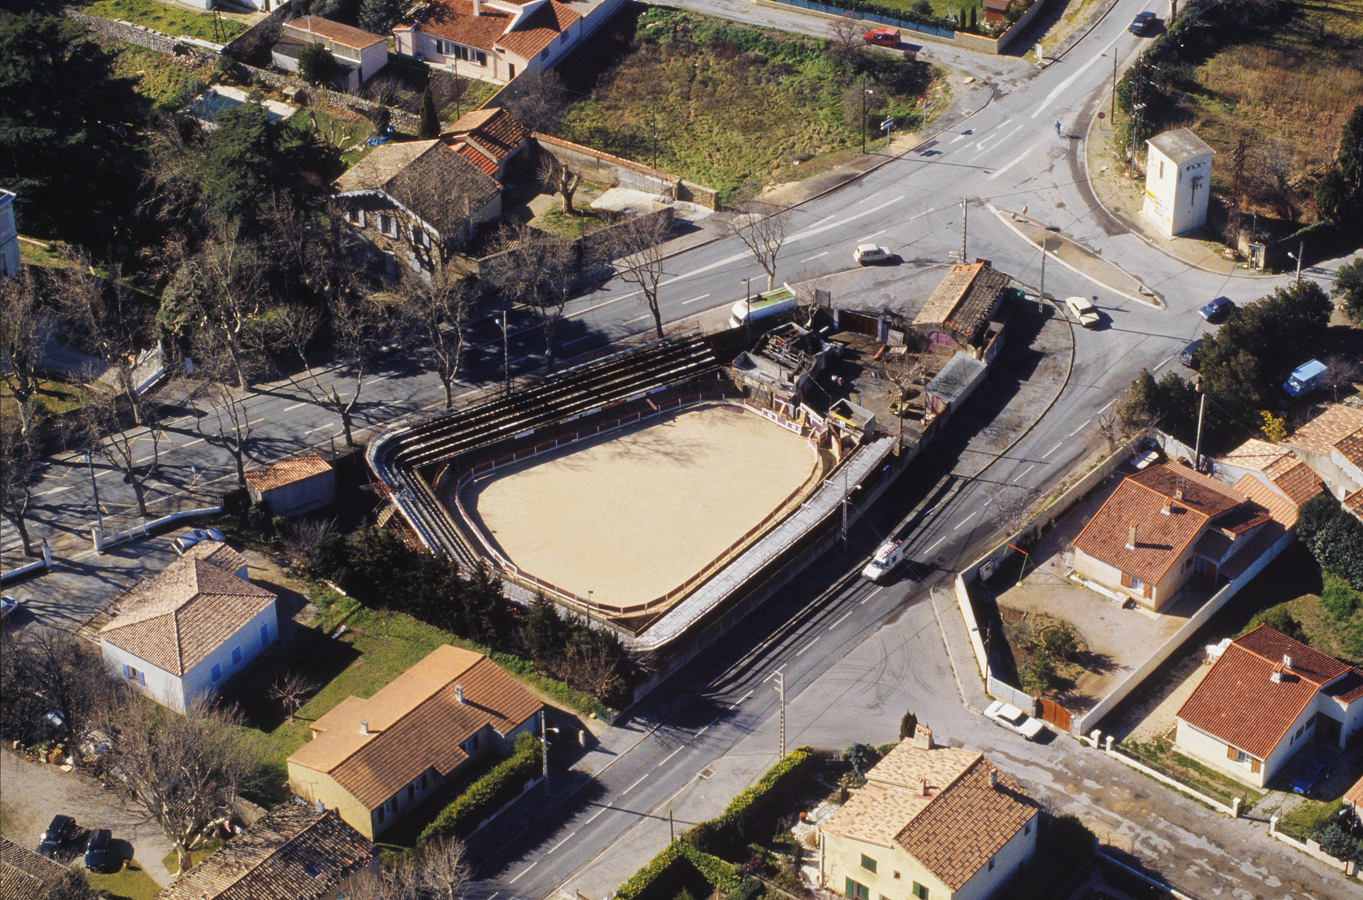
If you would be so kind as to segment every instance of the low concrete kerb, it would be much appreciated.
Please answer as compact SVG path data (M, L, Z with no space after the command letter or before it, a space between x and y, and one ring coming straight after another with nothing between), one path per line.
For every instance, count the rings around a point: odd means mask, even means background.
M1005 214L991 203L986 203L986 207L1004 224L1021 238L1039 249L1055 262L1103 289L1134 302L1142 303L1158 309L1166 309L1166 305L1156 296L1135 295L1115 288L1042 248L1020 230L1014 223L1017 214L1009 213ZM1041 224L1028 219L1028 223L1040 226ZM1106 263L1123 272L1114 263ZM1139 279L1125 273L1139 284Z

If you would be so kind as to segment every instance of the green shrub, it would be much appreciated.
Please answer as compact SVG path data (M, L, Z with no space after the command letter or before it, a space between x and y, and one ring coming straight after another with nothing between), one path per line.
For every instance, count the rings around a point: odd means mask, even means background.
M1285 606L1276 606L1256 614L1245 629L1245 634L1261 625L1265 625L1295 640L1308 644L1309 642L1302 626L1289 612Z
M1346 620L1352 617L1357 607L1358 601L1358 594L1348 585L1340 581L1333 581L1324 588L1321 597L1322 605L1338 620Z
M1339 502L1328 492L1324 492L1303 504L1299 512L1297 536L1314 556L1321 567L1340 576L1356 590L1363 590L1363 523L1342 508Z
M418 841L419 846L450 835L464 838L485 819L499 810L522 792L526 783L542 771L541 743L533 734L524 733L517 737L512 754L474 782L440 812L434 821L423 830Z
M672 843L637 872L617 890L616 900L670 900L681 890L695 891L699 887L706 896L717 890L726 894L738 888L741 882L733 865L699 850L680 839Z
M818 759L809 747L801 747L793 751L777 763L753 786L739 793L719 816L704 824L708 826L704 831L698 825L683 836L689 845L705 852L726 855L745 844L750 835L765 837L766 832L759 823L775 816L780 806L791 795L793 785L813 769Z

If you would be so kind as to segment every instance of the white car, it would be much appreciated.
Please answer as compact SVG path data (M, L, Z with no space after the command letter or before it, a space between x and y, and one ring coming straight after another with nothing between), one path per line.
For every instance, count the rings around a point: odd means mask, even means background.
M1033 740L1041 731L1043 727L1041 722L1025 713L1017 707L1000 701L995 701L987 708L985 715L998 724L1020 735L1029 740Z
M0 619L6 618L18 608L18 602L8 596L4 596L0 598Z
M171 543L178 554L182 555L192 547L200 542L207 541L225 542L227 536L220 530L213 527L194 529L175 538Z
M854 261L861 265L885 262L891 260L891 253L887 248L874 244L859 244L854 251Z
M1065 302L1067 307L1083 327L1093 327L1101 321L1101 316L1097 310L1090 301L1083 297L1074 296L1067 298Z

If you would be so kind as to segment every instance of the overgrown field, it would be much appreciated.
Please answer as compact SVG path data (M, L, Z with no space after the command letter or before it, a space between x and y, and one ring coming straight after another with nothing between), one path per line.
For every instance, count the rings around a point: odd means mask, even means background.
M1299 222L1310 219L1315 182L1337 153L1342 125L1363 96L1363 0L1240 0L1203 15L1171 62L1162 60L1144 73L1150 92L1147 113L1159 121L1150 123L1156 133L1181 124L1191 127L1217 152L1213 174L1213 188L1223 194L1230 190L1237 144L1246 137L1245 184L1247 211Z
M154 0L98 0L87 7L89 14L107 19L128 21L176 37L182 35L219 43L226 43L245 30L245 26L224 17L215 23L214 16L207 13L198 13Z
M116 51L114 70L116 76L134 80L136 92L146 97L156 108L166 111L176 111L194 97L202 88L208 69L191 64L185 65L175 58L129 44L109 42Z
M617 53L574 62L564 72L569 88L587 98L573 104L557 130L562 137L646 164L656 167L717 189L725 202L756 193L768 180L801 178L801 164L832 152L861 145L863 83L866 91L869 148L879 145L877 128L885 118L894 118L900 130L914 130L922 124L919 102L934 82L931 67L880 52L839 53L828 41L768 31L665 8L653 7L623 12L614 22Z

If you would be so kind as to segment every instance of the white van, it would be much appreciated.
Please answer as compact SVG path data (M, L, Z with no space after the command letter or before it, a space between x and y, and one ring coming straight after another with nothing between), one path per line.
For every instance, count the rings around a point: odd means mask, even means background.
M862 571L862 576L874 582L879 583L903 560L908 547L905 542L892 539L882 544L877 550L872 559Z

